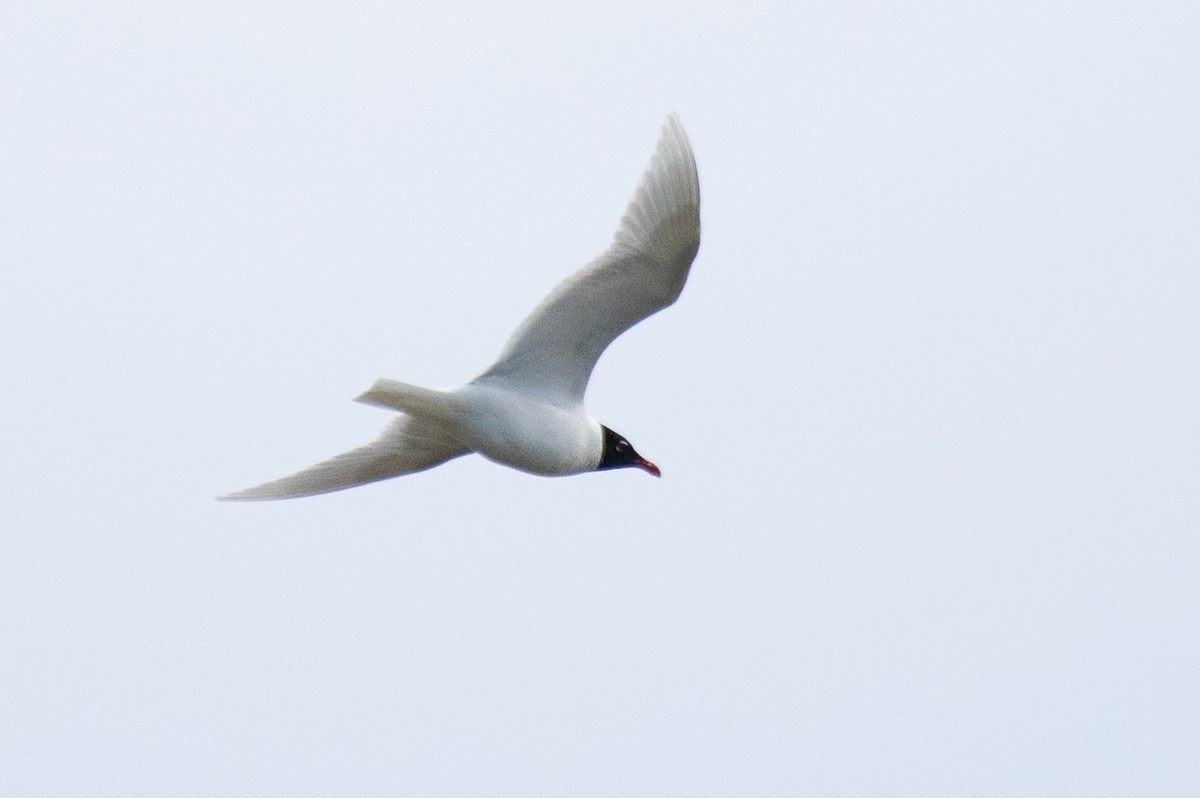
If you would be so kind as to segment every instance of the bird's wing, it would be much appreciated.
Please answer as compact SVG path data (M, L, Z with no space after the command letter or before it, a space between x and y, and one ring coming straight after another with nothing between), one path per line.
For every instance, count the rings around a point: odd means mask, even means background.
M561 283L515 331L495 364L475 380L542 397L563 404L581 404L592 371L600 355L617 336L646 317L672 304L679 296L699 246L699 181L691 145L677 116L668 116L654 155L622 219L611 245L601 256Z
M306 496L336 491L431 468L469 451L439 431L434 424L405 415L396 418L378 439L371 443L337 456L292 475L218 498L222 500L241 501L273 500Z

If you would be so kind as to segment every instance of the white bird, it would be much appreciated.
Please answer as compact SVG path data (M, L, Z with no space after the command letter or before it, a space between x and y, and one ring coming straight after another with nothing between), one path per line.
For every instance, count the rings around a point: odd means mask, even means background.
M600 355L617 336L650 315L677 301L699 246L699 182L691 145L675 114L667 118L655 152L606 252L556 287L514 332L496 362L478 377L457 390L439 391L380 378L358 401L401 412L376 441L286 477L219 498L227 500L271 500L327 493L430 468L474 451L495 462L537 475L556 476L634 466L659 477L660 468L639 455L625 438L591 418L584 409L584 395L592 371Z

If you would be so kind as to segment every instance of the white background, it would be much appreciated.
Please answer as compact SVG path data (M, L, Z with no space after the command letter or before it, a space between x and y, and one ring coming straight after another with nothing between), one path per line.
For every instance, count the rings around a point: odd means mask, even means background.
M371 3L251 3L21 3L0 13L0 787L2 795L823 795L1200 795L1200 154L1200 13L1194 3ZM589 409L664 469L661 482L634 470L542 480L469 457L433 471L325 497L255 505L218 504L211 497L283 475L372 439L389 415L348 401L381 375L432 386L457 386L487 367L512 329L552 286L605 248L669 111L678 110L695 146L702 183L703 245L680 303L619 339L594 373Z

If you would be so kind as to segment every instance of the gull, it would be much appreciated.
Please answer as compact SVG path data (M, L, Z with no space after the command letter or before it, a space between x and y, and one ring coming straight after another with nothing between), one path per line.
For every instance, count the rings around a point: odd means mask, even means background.
M699 181L692 149L677 115L666 118L656 149L610 244L600 256L558 285L513 333L495 363L468 384L452 391L435 390L381 378L356 401L400 412L377 440L289 476L218 498L238 501L273 500L328 493L424 470L475 452L490 460L535 475L562 476L634 466L658 478L661 469L637 453L627 439L590 417L583 406L586 389L597 359L617 336L647 317L673 304L681 293L699 247Z

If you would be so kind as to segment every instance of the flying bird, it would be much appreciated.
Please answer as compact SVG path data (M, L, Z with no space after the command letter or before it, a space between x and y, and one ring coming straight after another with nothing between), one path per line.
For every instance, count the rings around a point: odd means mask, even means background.
M673 114L667 118L653 156L607 250L556 287L513 333L496 362L464 387L449 391L435 390L380 378L358 401L400 412L377 440L292 475L221 497L225 500L271 500L321 494L425 470L470 453L535 475L558 476L635 466L658 478L660 469L637 452L627 439L590 417L584 407L584 395L595 364L608 345L625 330L677 301L699 247L699 181L692 149L679 119Z

